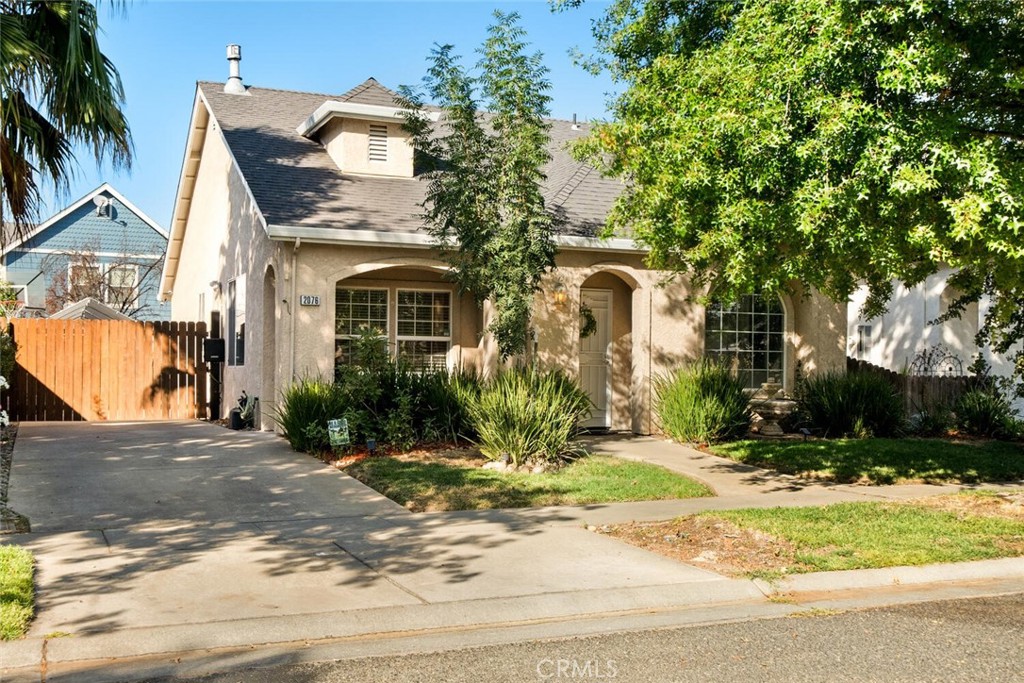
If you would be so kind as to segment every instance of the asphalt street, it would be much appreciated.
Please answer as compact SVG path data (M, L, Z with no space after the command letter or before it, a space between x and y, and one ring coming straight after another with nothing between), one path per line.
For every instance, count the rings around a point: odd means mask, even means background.
M1016 595L933 602L847 612L808 611L796 616L703 626L621 633L591 637L515 643L454 651L356 659L227 673L193 679L162 679L158 682L223 683L337 683L352 682L427 683L556 681L689 682L745 681L799 683L813 681L944 682L1024 682L1024 592Z

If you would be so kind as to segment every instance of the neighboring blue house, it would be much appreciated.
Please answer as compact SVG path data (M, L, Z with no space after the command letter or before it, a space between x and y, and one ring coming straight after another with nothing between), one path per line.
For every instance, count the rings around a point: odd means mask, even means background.
M24 304L24 316L44 317L87 297L92 297L138 320L167 320L170 316L170 305L159 301L158 288L167 241L167 232L108 184L104 184L37 226L22 240L13 240L0 251L0 279L11 282Z

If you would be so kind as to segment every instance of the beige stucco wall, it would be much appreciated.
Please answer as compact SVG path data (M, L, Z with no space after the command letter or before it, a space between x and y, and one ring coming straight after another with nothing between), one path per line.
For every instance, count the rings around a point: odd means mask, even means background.
M808 292L798 289L794 296L784 298L787 309L787 323L790 327L791 339L787 355L787 371L786 388L792 390L798 372L807 375L822 371L834 371L845 372L846 360L847 307L845 303L837 304L818 292Z
M323 126L318 134L320 142L340 169L347 173L408 177L413 177L413 147L410 141L410 135L404 131L400 122L367 121L350 118L334 118ZM368 154L369 128L371 124L387 126L387 162L369 161Z
M215 123L211 122L204 144L171 302L171 315L174 320L205 320L209 326L213 311L220 314L222 335L227 336L227 294L229 281L244 276L246 281L245 318L246 353L243 365L223 366L222 404L220 417L225 416L243 390L252 395L261 397L261 406L267 418L273 408L276 391L264 384L263 361L276 353L280 358L282 338L279 332L273 344L265 347L262 332L264 324L264 277L270 265L278 274L286 272L280 260L281 246L269 240L239 172L234 166ZM277 330L282 329L280 297L270 303L270 315L274 316ZM268 396L261 395L268 389Z

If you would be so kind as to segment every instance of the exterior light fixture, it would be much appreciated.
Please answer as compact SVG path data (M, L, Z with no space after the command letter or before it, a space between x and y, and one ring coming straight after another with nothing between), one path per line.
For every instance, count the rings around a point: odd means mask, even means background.
M564 284L560 281L556 281L551 290L551 296L554 303L559 306L565 305L568 301L568 292Z

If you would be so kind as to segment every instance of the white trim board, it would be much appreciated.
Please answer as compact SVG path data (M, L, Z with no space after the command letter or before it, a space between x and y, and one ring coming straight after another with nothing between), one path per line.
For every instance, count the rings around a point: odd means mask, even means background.
M267 229L271 239L290 241L299 238L304 242L355 246L372 244L430 249L438 246L430 235L422 232L387 232L368 230L353 230L294 226L270 224ZM575 236L555 235L554 240L557 248L567 250L590 250L613 251L627 253L645 253L647 250L628 238L615 238L605 239Z
M394 122L403 120L404 109L392 106L375 105L335 100L328 100L314 111L311 115L296 127L296 132L305 137L310 137L331 119L337 117L343 117L371 121ZM441 115L437 112L422 112L430 121L437 122Z
M21 251L31 254L53 254L66 255L70 258L83 253L87 253L96 257L106 258L139 259L156 260L162 258L164 254L139 254L127 252L96 252L88 250L74 251L76 250L56 249L27 248Z

